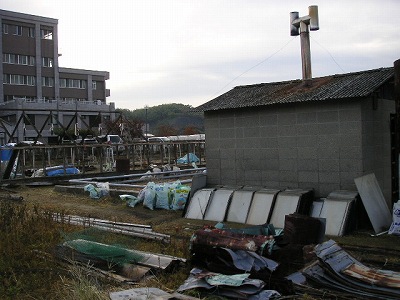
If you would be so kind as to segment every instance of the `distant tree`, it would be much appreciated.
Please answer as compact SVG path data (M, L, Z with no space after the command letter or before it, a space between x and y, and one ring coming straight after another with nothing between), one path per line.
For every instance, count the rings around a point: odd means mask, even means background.
M195 126L193 125L189 125L185 127L183 131L183 134L186 135L199 134L200 132L200 130Z
M103 125L104 129L103 134L114 134L119 135L123 138L125 142L130 142L135 139L144 137L142 129L144 125L142 121L135 120L131 120L121 117L114 121L106 120Z
M188 105L173 103L171 104L164 104L152 107L142 108L134 110L118 109L117 111L123 114L126 119L133 120L139 120L144 123L148 123L150 133L158 134L157 130L161 126L168 124L177 130L179 134L183 134L184 128L190 124L196 127L200 132L204 130L204 117L202 113L193 112L193 106Z
M172 126L168 124L163 124L165 125L160 125L157 129L157 135L160 136L164 136L177 135L177 133L178 131Z

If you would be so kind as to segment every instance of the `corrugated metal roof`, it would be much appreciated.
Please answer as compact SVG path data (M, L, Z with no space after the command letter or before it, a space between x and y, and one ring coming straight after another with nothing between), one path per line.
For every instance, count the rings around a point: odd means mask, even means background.
M197 107L195 111L208 111L238 108L270 105L288 103L292 103L312 101L319 101L351 98L366 97L375 91L375 90L394 76L394 69L390 67L359 72L328 76L317 78L313 78L311 86L305 86L301 80L256 84L255 85L239 86L204 104Z

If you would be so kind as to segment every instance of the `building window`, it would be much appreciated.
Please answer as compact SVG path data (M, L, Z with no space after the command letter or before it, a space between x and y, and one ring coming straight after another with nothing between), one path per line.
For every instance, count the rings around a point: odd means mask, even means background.
M42 86L45 87L53 87L54 85L54 78L50 77L42 77Z
M7 24L2 24L3 35L4 34L8 34L9 30L9 25Z
M18 95L20 96L10 95L4 95L4 101L6 102L13 101L17 99L22 99L28 102L32 102L33 100L33 98L29 96L22 96Z
M34 56L21 55L15 54L4 53L3 56L3 63L14 64L25 65L34 66L35 64L35 60Z
M92 81L92 90L96 90L97 88L97 82L96 81Z
M66 79L60 78L60 88L71 88L82 89L86 89L86 80L72 79Z
M42 29L41 32L41 38L43 39L52 40L53 38L53 34L52 30Z
M28 75L8 74L3 74L3 84L21 85L25 85L34 86L35 84L35 77L33 76Z
M22 26L16 25L11 25L11 31L13 35L23 36L22 35Z
M52 58L44 57L42 59L42 66L45 67L53 67L53 60Z
M35 28L29 27L28 28L28 37L30 37L34 38L35 36Z

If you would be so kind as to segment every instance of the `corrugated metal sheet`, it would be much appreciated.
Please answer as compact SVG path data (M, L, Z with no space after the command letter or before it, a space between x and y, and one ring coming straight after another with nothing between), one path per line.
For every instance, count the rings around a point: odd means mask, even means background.
M196 108L197 111L208 111L248 107L262 106L278 104L303 102L332 100L365 97L371 94L380 86L394 76L394 68L380 68L380 69L316 78L312 78L312 85L306 88L301 80L267 83L244 86L239 86L216 98Z
M227 221L230 222L245 223L247 218L248 212L251 204L254 191L239 190L234 192L227 216Z
M330 240L315 247L314 251L319 260L303 269L301 272L307 279L306 283L297 276L289 276L288 278L293 279L293 283L301 285L309 284L314 287L328 289L359 296L369 299L400 299L400 273L398 272L369 268L358 261L341 248L335 241Z
M204 220L216 221L219 222L224 221L226 213L227 208L232 195L234 191L233 189L228 189L220 188L222 189L217 189L213 194L208 207L206 211L204 216Z
M251 205L246 222L246 224L250 224L255 225L264 224L268 223L269 216L275 200L276 196L280 190L270 190L266 189L264 190L256 191L253 196L252 204Z
M202 190L197 190L194 195L190 198L186 212L185 217L191 219L203 219L206 210L210 199L212 196L213 191L214 193L214 189L200 189Z
M277 195L276 201L274 205L272 215L269 223L273 224L277 228L284 228L285 216L296 212L308 215L310 211L313 197L313 193L310 189L309 191L303 190L285 190Z

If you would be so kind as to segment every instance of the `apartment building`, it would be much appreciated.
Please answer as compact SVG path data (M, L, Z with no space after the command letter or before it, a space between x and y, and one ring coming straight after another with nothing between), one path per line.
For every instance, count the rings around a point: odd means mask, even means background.
M50 18L8 11L0 9L0 20L2 31L0 38L0 52L2 56L2 64L0 64L0 76L2 80L0 87L0 144L10 141L33 140L39 135L39 140L46 142L54 140L55 132L54 128L66 126L78 128L87 128L98 129L104 119L115 119L115 105L106 101L111 92L106 87L106 82L109 78L109 73L105 71L100 71L66 68L59 67L58 36L58 19Z

